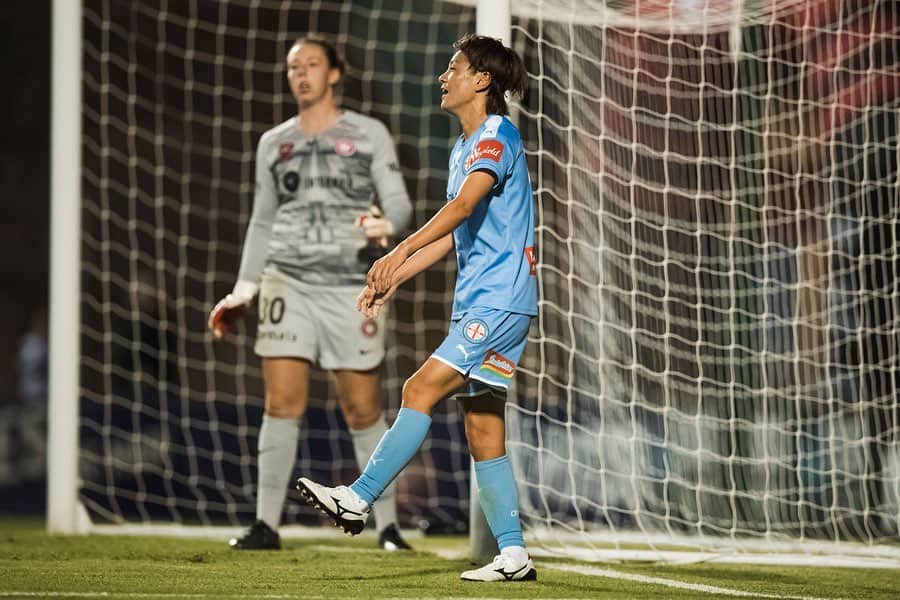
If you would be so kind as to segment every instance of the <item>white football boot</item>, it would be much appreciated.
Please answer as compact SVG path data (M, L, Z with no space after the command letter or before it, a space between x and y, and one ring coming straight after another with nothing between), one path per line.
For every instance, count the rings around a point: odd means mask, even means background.
M499 555L495 556L491 563L478 569L466 571L461 574L460 579L467 581L533 581L537 579L536 571L532 559L522 547L508 547L503 549Z
M356 535L364 530L369 513L369 505L347 486L329 487L323 486L304 477L297 480L297 487L304 499L329 517L335 525L341 528L349 535Z

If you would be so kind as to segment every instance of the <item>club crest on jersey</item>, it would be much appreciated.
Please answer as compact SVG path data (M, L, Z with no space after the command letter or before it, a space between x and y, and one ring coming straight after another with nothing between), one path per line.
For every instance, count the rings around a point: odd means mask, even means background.
M476 343L480 342L486 338L489 333L488 325L483 321L479 319L472 319L467 321L463 327L464 336L470 341Z
M356 153L357 149L354 140L347 138L339 138L335 140L334 147L335 153L341 156L348 157Z
M499 163L503 152L503 144L496 140L485 140L478 143L475 148L470 154L466 160L465 167L467 169L475 162L481 159L488 159Z
M288 159L293 154L294 144L290 142L286 142L279 145L279 160L283 161Z
M493 350L489 350L486 355L481 365L481 370L490 372L507 379L512 378L515 368L515 364L510 360Z
M365 337L373 337L377 334L378 330L378 326L377 322L373 319L366 319L361 326L361 331Z

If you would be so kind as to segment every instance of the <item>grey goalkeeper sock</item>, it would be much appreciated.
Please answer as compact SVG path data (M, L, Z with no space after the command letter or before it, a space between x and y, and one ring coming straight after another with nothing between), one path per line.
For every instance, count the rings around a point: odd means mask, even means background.
M296 457L299 428L298 419L275 418L264 414L258 441L258 467L257 518L267 523L273 529L277 531Z
M374 425L366 429L356 430L350 430L357 464L361 473L363 471L381 439L388 429L383 415ZM397 522L396 499L396 481L393 481L384 491L371 508L377 530L379 532L389 525Z

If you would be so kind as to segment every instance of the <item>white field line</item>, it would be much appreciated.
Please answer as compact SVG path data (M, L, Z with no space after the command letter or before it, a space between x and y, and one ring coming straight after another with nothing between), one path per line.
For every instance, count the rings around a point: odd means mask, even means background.
M617 571L607 568L542 562L537 565L541 569L549 569L652 585L657 585L684 590L737 597L760 598L778 600L841 600L804 596L767 594L722 587ZM108 598L115 597L141 599L146 598L185 599L211 599L260 600L290 600L295 599L312 600L326 597L288 594L224 594L114 592L102 591L90 592L46 591L0 591L0 598L54 597L59 598ZM451 560L465 557L467 552L458 550L446 551L439 550L431 552L441 558ZM336 547L323 544L314 547L319 550L341 552L352 552L369 553L371 549L349 549L345 547ZM487 597L467 596L465 600L494 600Z
M660 585L673 588L706 593L742 597L763 598L781 600L840 600L838 599L829 599L806 596L767 594L703 584L692 583L675 580L617 571L607 568L602 568L587 566L555 564L542 563L539 567L588 575L655 585Z

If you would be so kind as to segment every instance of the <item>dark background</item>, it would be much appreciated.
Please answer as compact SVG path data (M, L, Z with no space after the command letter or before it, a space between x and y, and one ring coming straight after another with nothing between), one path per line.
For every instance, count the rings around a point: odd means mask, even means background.
M238 524L243 512L252 517L254 472L242 462L254 445L262 404L258 361L238 359L249 354L253 336L246 329L230 344L212 345L204 330L209 306L232 285L249 210L244 184L257 138L274 123L282 122L296 106L277 84L287 41L269 33L255 37L254 100L250 130L230 124L211 126L209 114L244 114L234 104L235 94L216 96L208 84L219 73L210 58L220 52L219 40L234 54L247 51L248 9L240 4L220 14L217 0L175 4L164 18L166 49L155 44L160 25L157 3L92 0L84 3L85 75L108 68L92 81L110 81L109 91L98 85L83 85L85 108L108 99L111 112L125 110L121 89L135 90L155 108L134 115L115 113L122 123L141 118L140 125L161 135L163 162L175 170L135 204L119 185L97 190L96 178L82 178L81 277L81 338L83 356L104 356L104 361L81 360L82 496L95 508L117 503L143 484L143 461L126 458L163 447L153 441L169 435L177 452L154 455L154 467L172 460L175 477L153 478L153 501L193 493L166 487L196 480L205 486L219 466L183 459L189 454L207 452L219 442L212 435L225 436L227 463L238 470L222 477L243 499L235 512L216 516ZM36 286L18 276L4 299L4 360L1 376L8 408L0 418L0 463L14 465L0 474L0 513L43 511L42 472L26 474L21 466L27 456L40 467L44 442L27 447L22 441L43 435L43 423L24 423L24 415L41 411L17 407L15 351L34 311L42 309L47 299L51 56L51 2L18 6L4 18L10 79L19 83L8 114L19 141L6 144L15 161L6 161L4 172L34 188L17 190L27 217L4 220L15 254L7 263L8 270L28 268ZM419 0L414 5L395 3L414 17L400 23L396 10L382 11L379 3L339 4L314 10L316 4L268 4L256 25L264 32L279 31L281 15L288 31L315 30L331 36L342 26L349 28L346 40L368 40L376 20L380 47L393 48L399 35L416 41L424 49L405 57L403 77L416 85L394 85L395 58L392 52L371 52L361 44L337 43L349 66L342 89L343 105L381 119L402 139L397 150L410 188L418 198L443 199L444 179L436 165L447 165L452 121L436 107L435 65L446 60L447 49L473 23L473 12L449 4L436 19L431 1ZM408 468L407 522L461 524L468 496L468 472L460 417L454 405L448 405L420 462ZM391 414L398 408L401 379L426 357L446 331L447 279L444 269L434 281L424 278L397 300L397 314L425 313L429 329L423 337L420 324L396 331L385 367ZM320 390L320 406L310 410L297 470L325 481L314 469L321 468L337 481L348 478L339 469L356 465L332 396ZM148 176L145 163L132 173L118 155L108 158L86 143L82 163L84 173L107 173L111 179ZM220 20L228 35L212 36L207 28L191 38L180 24L191 7ZM110 55L132 51L143 67L132 82ZM228 68L225 84L235 91L245 85L244 70ZM107 146L123 148L129 141L118 125L109 128ZM434 144L422 153L420 119L400 117L423 114ZM82 121L85 139L95 139L100 121L86 114ZM116 449L94 434L98 424L116 431ZM182 355L199 357L175 368L176 353L162 351L186 343ZM190 47L202 54L188 64L171 51ZM183 275L175 265L190 269L202 264L212 276ZM216 143L241 150L243 159L211 150ZM425 201L416 204L417 223L435 209ZM101 206L116 224L106 227L92 208ZM117 310L107 323L94 299ZM136 248L142 257L163 259L135 261L121 248ZM89 266L102 265L117 276L106 280ZM230 174L227 183L210 177L218 168ZM195 87L180 85L189 76L204 83ZM175 207L190 205L185 224ZM298 519L307 505L291 503ZM188 190L177 173L192 175ZM114 244L116 250L103 254L102 243ZM107 22L115 24L108 36L101 35ZM194 477L178 477L196 466ZM169 232L157 244L156 231ZM215 141L214 131L231 137ZM157 198L167 199L159 212ZM136 220L147 226L128 228Z
M47 0L27 1L15 0L0 10L0 58L8 89L1 97L3 118L2 155L0 162L0 187L4 195L0 225L0 392L0 405L16 402L17 364L18 341L28 328L34 314L47 307L49 282L50 97L51 76L50 17L51 2Z

